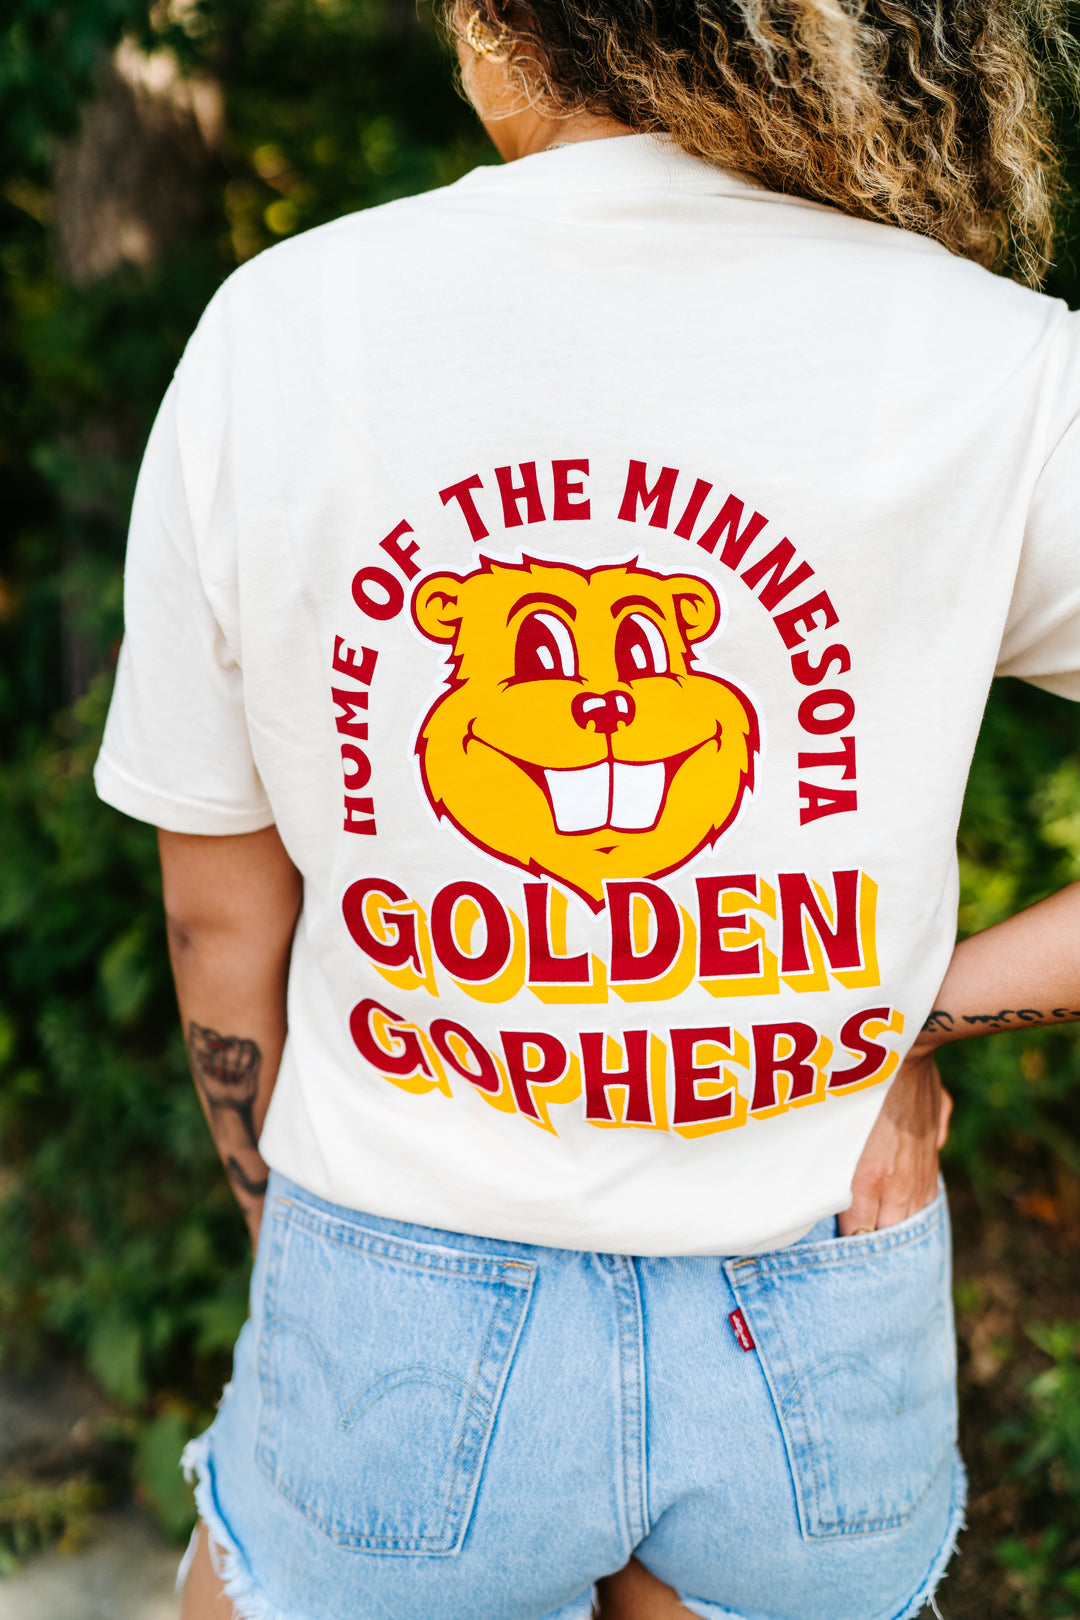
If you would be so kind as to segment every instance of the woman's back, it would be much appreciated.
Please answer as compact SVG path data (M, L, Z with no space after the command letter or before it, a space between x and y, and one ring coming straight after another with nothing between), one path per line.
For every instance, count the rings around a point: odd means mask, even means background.
M932 1007L956 930L955 828L971 753L994 666L1080 698L1080 584L1066 503L1080 393L1075 322L1060 305L993 276L923 237L752 187L647 134L571 145L339 223L267 253L232 279L206 315L163 411L143 475L129 562L128 654L98 776L106 798L175 832L242 833L274 822L306 885L290 983L290 1035L261 1150L274 1167L325 1199L438 1227L568 1247L651 1254L748 1252L788 1242L842 1203L887 1078Z

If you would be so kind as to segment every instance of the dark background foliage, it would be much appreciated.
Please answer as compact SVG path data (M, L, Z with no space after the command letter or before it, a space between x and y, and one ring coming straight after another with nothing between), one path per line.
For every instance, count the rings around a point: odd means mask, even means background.
M167 971L152 832L98 805L89 780L121 628L120 580L127 506L151 418L186 339L215 286L235 265L274 241L336 215L445 182L492 155L458 96L428 11L398 0L10 0L0 21L0 1350L11 1374L30 1378L48 1357L73 1357L91 1372L110 1403L91 1451L47 1482L0 1478L0 1556L56 1531L106 1491L136 1486L176 1534L191 1514L174 1459L215 1400L245 1307L247 1245L186 1075ZM1080 1046L1069 1030L999 1037L950 1051L944 1066L958 1106L947 1161L956 1204L965 1437L975 1486L967 1553L942 1598L951 1616L1080 1616L1080 1128L1076 1107ZM1080 753L1073 707L1016 683L1002 683L989 704L961 830L964 929L978 928L1080 876ZM1070 231L1050 290L1080 304ZM1062 131L1074 165L1080 149L1069 113Z

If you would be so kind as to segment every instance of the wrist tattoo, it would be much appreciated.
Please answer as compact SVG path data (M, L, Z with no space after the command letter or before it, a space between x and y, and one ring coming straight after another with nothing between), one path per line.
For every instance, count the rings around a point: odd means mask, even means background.
M266 1190L265 1166L258 1152L258 1134L255 1123L255 1110L262 1059L259 1047L252 1039L224 1035L191 1021L188 1029L187 1046L193 1075L207 1111L211 1131L234 1189L251 1200L261 1198ZM241 1157L249 1167L245 1170Z

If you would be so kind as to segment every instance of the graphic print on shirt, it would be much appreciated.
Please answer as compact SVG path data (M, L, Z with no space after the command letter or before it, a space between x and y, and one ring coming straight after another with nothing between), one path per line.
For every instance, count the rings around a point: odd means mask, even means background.
M717 840L735 819L753 783L761 729L751 699L733 683L694 664L694 649L715 636L722 611L716 590L699 575L658 573L635 562L581 568L526 557L520 564L483 559L475 574L440 574L422 581L413 598L413 617L424 635L451 648L452 678L422 723L417 749L425 789L433 809L481 848L536 875L548 874L575 891L598 911L604 906L604 880L658 877L671 872Z
M596 1128L657 1130L692 1139L767 1121L881 1084L897 1068L904 1016L881 996L876 936L877 883L848 857L799 858L801 829L857 811L855 701L841 679L852 667L834 603L790 538L770 533L767 517L708 480L630 460L620 501L603 512L586 491L590 462L552 461L552 496L543 496L537 463L470 475L438 493L476 548L450 572L431 533L402 518L352 574L351 597L366 622L364 637L334 636L330 682L345 793L343 827L361 860L350 860L340 911L350 939L373 974L349 1011L350 1041L371 1072L411 1096L473 1097L557 1136L569 1112ZM414 724L377 768L367 732L383 679L395 680L425 642L443 655L437 686L418 697ZM406 760L442 855L399 870L380 852L381 793ZM741 670L754 617L789 674L770 683L768 716ZM586 564L568 556L555 529L522 548L514 531L526 523L605 522ZM761 810L776 824L777 793L786 794L789 820L767 867L747 854L724 858L728 835L750 850ZM660 567L649 534L620 554L611 520L663 531L689 548L683 566L667 541ZM793 753L773 760L767 802L760 796L765 732L774 725ZM739 653L724 656L729 615L720 580L729 577ZM776 711L786 687L793 711L786 721Z

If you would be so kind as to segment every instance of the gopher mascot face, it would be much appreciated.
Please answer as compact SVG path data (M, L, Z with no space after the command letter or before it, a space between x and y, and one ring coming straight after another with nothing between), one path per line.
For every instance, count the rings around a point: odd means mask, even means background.
M727 829L751 787L759 736L757 717L747 697L728 681L693 668L691 648L711 636L721 616L717 596L708 582L690 575L663 575L630 563L584 569L527 559L517 565L486 560L468 576L445 574L424 579L412 598L415 622L424 635L451 648L452 680L424 719L417 746L424 786L434 810L480 847L531 872L558 879L601 909L604 880L657 877L683 864Z

